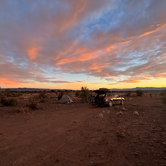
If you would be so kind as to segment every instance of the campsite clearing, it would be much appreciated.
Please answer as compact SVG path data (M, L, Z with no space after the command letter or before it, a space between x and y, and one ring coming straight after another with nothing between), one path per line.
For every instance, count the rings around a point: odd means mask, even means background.
M87 104L76 102L69 104L58 104L51 96L46 103L40 103L39 109L35 111L22 112L18 112L18 107L0 107L0 165L3 166L56 166L121 166L153 166L166 165L166 110L160 98L135 97L126 97L125 106L117 105L113 107L94 107Z

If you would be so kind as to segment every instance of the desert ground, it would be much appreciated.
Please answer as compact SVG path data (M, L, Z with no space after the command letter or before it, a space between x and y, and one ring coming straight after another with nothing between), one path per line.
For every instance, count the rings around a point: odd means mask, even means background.
M70 104L61 104L57 102L57 94L53 93L47 93L47 98L45 102L39 102L39 108L36 110L28 110L24 105L33 94L26 93L19 97L19 104L16 106L0 106L0 166L166 166L166 107L162 104L160 96L154 95L153 94L151 99L148 93L140 97L133 94L129 97L124 96L125 98L125 105L116 105L112 107L102 107L92 106L88 104L82 103L74 97L73 98L74 102Z

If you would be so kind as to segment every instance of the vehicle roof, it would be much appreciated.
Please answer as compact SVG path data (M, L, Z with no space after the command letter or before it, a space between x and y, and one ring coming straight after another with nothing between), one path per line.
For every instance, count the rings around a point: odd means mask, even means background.
M93 92L100 94L104 94L112 92L109 90L94 90Z

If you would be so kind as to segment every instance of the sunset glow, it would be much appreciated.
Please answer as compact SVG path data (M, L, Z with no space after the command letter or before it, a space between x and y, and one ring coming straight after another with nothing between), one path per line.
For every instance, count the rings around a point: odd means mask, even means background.
M79 89L83 86L87 86L90 90L102 87L111 88L157 87L166 87L166 0L146 0L142 1L126 0L92 0L88 1L84 0L37 0L33 1L7 0L0 0L0 88L15 88L19 87L36 88L65 89Z

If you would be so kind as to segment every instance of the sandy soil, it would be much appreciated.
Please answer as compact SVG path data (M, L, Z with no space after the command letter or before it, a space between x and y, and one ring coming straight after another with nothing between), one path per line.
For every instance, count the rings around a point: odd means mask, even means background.
M159 98L142 97L128 97L125 103L125 110L122 106L118 105L111 107L93 107L87 104L80 103L76 102L69 105L61 104L57 104L53 97L48 99L48 102L40 104L40 109L36 111L30 111L26 113L17 113L18 107L0 107L0 166L80 166L162 166L166 165L166 109Z

